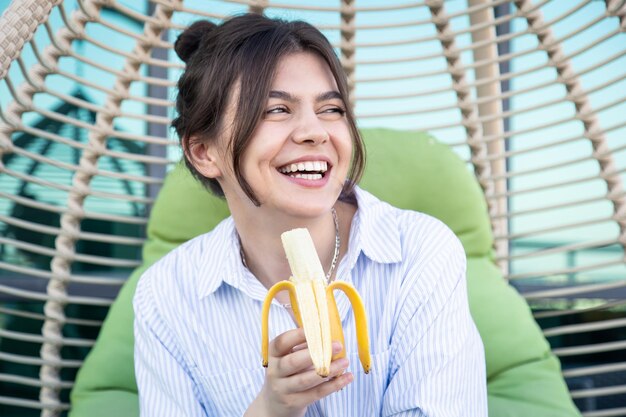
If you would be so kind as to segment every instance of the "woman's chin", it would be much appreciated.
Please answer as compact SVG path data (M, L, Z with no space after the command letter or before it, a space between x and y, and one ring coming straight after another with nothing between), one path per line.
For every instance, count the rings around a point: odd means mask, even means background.
M285 202L282 204L277 204L272 208L275 214L283 218L288 217L298 219L302 219L302 221L313 220L319 217L327 215L337 200L325 199L311 199L304 198L293 201Z

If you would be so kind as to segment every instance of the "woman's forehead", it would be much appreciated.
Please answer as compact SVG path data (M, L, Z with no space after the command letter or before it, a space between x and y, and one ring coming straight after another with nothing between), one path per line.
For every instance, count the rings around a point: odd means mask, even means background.
M284 56L279 60L274 77L271 84L270 91L280 91L285 92L293 96L303 94L316 96L334 91L338 91L337 82L327 62L320 55L310 52L297 52Z

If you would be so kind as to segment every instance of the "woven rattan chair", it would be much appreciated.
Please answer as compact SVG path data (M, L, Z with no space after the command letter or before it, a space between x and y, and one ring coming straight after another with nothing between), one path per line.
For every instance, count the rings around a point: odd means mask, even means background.
M168 167L179 158L177 140L168 130L172 112L172 89L182 65L170 51L177 32L197 18L222 19L232 14L248 11L308 20L321 28L337 48L349 77L360 125L429 132L453 148L474 171L488 204L495 240L494 256L505 277L525 296L561 362L572 396L585 416L626 416L626 271L623 252L626 241L626 207L622 185L626 163L626 3L622 0L592 1L545 0L389 1L320 0L315 2L254 0L199 1L155 0L144 2L113 0L13 0L0 19L0 343L0 415L58 415L68 409L68 394L77 369L92 345L109 304L132 269L139 265L147 216Z

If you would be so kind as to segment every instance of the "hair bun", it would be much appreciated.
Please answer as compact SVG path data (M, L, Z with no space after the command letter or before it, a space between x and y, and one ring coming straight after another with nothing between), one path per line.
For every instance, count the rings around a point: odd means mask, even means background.
M197 50L202 39L205 35L213 31L217 26L217 25L207 20L200 20L195 22L186 29L179 35L174 44L174 49L178 57L186 63Z

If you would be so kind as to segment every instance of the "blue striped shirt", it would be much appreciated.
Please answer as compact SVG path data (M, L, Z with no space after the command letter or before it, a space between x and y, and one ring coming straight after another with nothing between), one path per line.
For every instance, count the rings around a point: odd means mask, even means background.
M372 357L372 371L367 375L363 373L358 359L354 320L348 299L340 292L335 293L345 335L345 344L354 381L341 391L332 394L308 407L306 416L430 416L434 417L487 416L486 378L483 345L469 313L465 275L465 255L460 242L442 222L424 214L394 208L357 187L358 210L353 218L348 250L338 266L337 278L351 283L358 289L367 311ZM239 254L239 244L232 218L227 218L211 232L181 245L149 269L141 278L134 297L135 320L135 364L142 416L242 416L262 387L265 371L261 363L261 307L267 290L242 264ZM274 300L269 317L270 339L295 326L286 309Z

